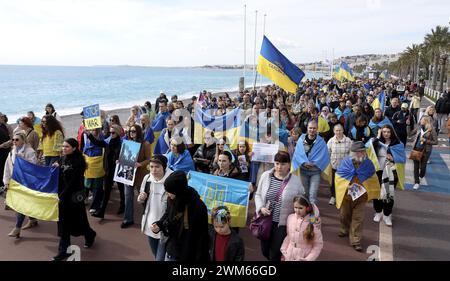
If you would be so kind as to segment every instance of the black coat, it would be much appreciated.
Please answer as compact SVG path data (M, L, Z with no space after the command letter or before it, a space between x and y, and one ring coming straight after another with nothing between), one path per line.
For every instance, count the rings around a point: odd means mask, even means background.
M231 236L228 242L225 254L225 261L243 261L245 256L245 249L243 241L241 237L231 228ZM209 249L210 261L215 261L215 245L216 233L213 226L209 224Z
M211 173L212 167L216 152L216 144L214 143L208 147L204 144L200 146L194 154L193 159L195 164L196 170L205 173ZM197 160L197 158L200 159L206 159L210 162L207 163Z
M209 253L208 249L209 245L208 226L208 218L207 209L205 205L201 200L198 192L189 186L183 194L178 194L174 200L169 200L165 214L156 223L160 229L168 239L166 243L166 248L167 254L179 261L187 261L191 262L208 261L209 257ZM187 215L187 221L184 220ZM187 224L187 229L185 224Z
M80 190L84 190L84 173L86 168L86 164L81 153L76 152L73 154L64 156L59 160L60 168L58 192L59 200L59 211L58 232L58 236L65 236L69 235L76 236L84 235L89 232L90 228L85 207L84 202L79 203L75 203L72 199L73 194Z

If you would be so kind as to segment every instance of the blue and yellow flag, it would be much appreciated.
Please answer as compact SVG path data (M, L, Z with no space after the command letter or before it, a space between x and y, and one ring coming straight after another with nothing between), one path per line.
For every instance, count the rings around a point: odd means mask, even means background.
M344 79L344 78L340 73L340 67L338 66L336 66L333 71L333 77L337 80L342 82Z
M372 119L369 123L369 126L372 131L373 135L377 135L379 128L380 130L383 126L388 125L392 127L393 129L393 125L391 121L386 117L384 117L384 119L378 122L374 122Z
M352 70L350 68L345 62L341 62L340 66L339 67L339 71L338 73L340 77L347 79L347 80L352 82L355 81Z
M327 145L322 137L317 136L315 141L308 155L305 152L303 144L305 140L306 134L302 134L297 143L293 157L291 171L297 175L301 174L300 173L300 168L303 164L308 163L314 164L317 167L322 171L322 176L327 182L331 184L331 172L330 157Z
M345 196L348 192L348 188L355 176L357 176L360 184L366 189L368 196L368 201L374 199L378 199L380 196L380 186L378 178L376 174L375 166L373 164L371 160L367 159L361 163L357 170L354 166L351 156L347 156L349 157L344 158L341 163L336 172L335 178L336 198L336 206L339 210Z
M374 100L371 105L373 109L375 109L380 108L384 113L385 109L385 94L383 90L382 92L378 94L378 95Z
M214 137L218 139L225 136L229 142L231 149L236 149L238 144L241 128L241 118L242 110L239 108L234 109L226 114L221 116L216 116L211 114L206 110L201 109L200 107L196 107L195 111L194 122L194 144L202 144L204 143L203 139L207 131L214 131Z
M247 222L248 201L249 195L248 186L249 188L249 182L223 177L215 176L193 171L190 171L188 175L189 180L188 185L196 190L205 204L208 210L209 217L213 208L220 206L227 206L229 209L232 217L231 224L232 227L245 227Z
M305 75L303 71L294 64L292 63L279 51L276 48L269 40L266 36L264 36L262 44L259 58L257 68L257 72L269 79L281 88L290 93L296 93L298 86Z
M151 144L151 152L155 154L154 151L156 145L156 141L154 140L158 140L160 136L163 129L167 127L166 120L171 116L170 112L159 112L153 121L151 125L151 128L153 132L153 141Z
M376 171L378 171L381 169L379 163L378 158L375 151L373 144L373 138L371 138L365 145L368 159L372 162L374 166Z
M59 216L58 207L58 188L59 168L41 166L30 163L20 157L16 157L13 169L13 173L10 181L6 199L6 204L17 212L27 216L46 221L58 221Z
M400 143L389 147L389 151L393 157L394 162L395 164L395 168L397 172L399 182L398 182L400 189L404 190L405 177L405 173L406 155L404 144Z

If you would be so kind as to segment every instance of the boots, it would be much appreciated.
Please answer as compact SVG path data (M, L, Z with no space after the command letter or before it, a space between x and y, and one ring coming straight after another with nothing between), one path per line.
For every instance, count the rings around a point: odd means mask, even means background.
M38 225L38 221L36 219L32 219L30 218L25 226L22 227L22 230L26 230L27 229L32 228Z
M7 235L10 237L20 238L20 233L21 229L16 227Z

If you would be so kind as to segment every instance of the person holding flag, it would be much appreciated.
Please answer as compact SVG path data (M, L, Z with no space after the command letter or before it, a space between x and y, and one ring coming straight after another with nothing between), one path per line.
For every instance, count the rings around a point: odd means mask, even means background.
M313 120L308 123L307 134L303 134L298 140L293 158L292 169L294 171L299 171L301 180L306 192L306 198L313 204L318 204L317 195L318 189L319 187L321 174L324 173L326 178L331 182L331 175L330 156L328 153L327 145L322 137L318 135L318 126L317 122Z
M404 147L397 137L393 128L386 124L379 132L377 138L373 139L373 146L378 159L380 170L376 172L380 183L381 189L380 199L373 199L373 206L376 213L373 220L379 223L382 217L387 226L392 226L392 217L391 215L394 203L394 191L399 185L403 190L404 176L404 166L406 162L406 156Z
M24 132L20 132L15 133L12 139L13 145L12 150L10 151L6 160L5 167L3 175L3 181L5 186L7 190L11 179L13 173L13 169L17 156L31 163L36 164L37 162L36 152L26 143L26 136ZM12 231L7 235L11 237L20 238L20 234L23 223L25 219L25 215L17 211L16 220L16 224ZM33 226L37 225L37 220L31 217L29 219L29 225Z
M356 251L362 251L361 243L362 237L362 230L365 213L365 204L370 200L379 198L380 192L380 187L376 172L375 167L371 160L367 158L366 149L363 142L357 141L352 144L351 149L351 155L343 159L336 172L335 178L336 194L336 206L340 211L340 228L339 237L344 237L349 236L350 243Z

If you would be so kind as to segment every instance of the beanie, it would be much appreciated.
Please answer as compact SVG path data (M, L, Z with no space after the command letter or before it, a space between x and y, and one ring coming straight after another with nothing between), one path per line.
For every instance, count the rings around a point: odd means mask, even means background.
M166 179L164 183L165 190L168 192L176 195L181 194L187 189L188 185L186 173L184 171L178 170L169 175Z

